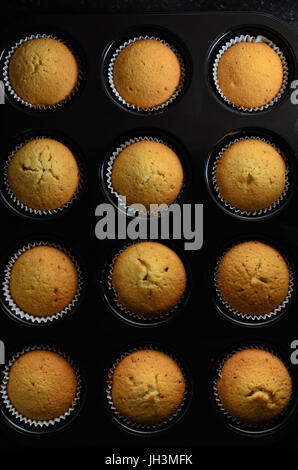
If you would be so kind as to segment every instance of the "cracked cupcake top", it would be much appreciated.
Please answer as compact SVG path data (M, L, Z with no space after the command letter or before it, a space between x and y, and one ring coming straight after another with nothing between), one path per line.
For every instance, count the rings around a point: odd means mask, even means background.
M243 139L243 140L233 143L223 154L219 159L216 168L216 184L224 200L234 207L246 211L256 211L267 208L278 199L284 191L286 178L286 167L283 157L269 144L257 139Z
M119 195L126 196L126 206L137 203L145 206L147 210L150 210L150 204L165 204L170 205L177 197L183 185L183 169L179 157L168 146L158 142L149 140L142 140L128 146L122 150L114 162L112 170L112 185Z
M141 424L157 424L172 416L177 410L182 403L185 391L185 381L182 373L176 362L169 356L159 351L153 350L140 350L129 354L120 361L112 375L112 400L118 412L123 416L131 421Z
M259 424L268 422L280 414L285 408L290 400L292 389L292 381L287 369L281 360L273 354L265 350L249 348L236 352L224 362L221 372L220 377L217 382L217 389L219 398L224 408L228 413L239 421L249 424Z
M52 315L61 311L71 302L76 293L78 285L78 274L75 266L71 259L62 251L53 247L47 246L39 246L27 250L18 257L11 270L10 281L10 293L17 306L27 313L37 316L44 317Z
M73 154L65 145L58 141L47 138L38 138L28 142L19 149L10 161L7 174L10 187L14 195L20 202L33 209L46 211L56 209L62 206L71 200L78 187L80 178L78 165Z
M58 104L66 99L73 91L78 83L79 71L78 63L69 48L60 41L50 38L39 38L27 41L17 48L10 61L8 70L10 83L17 95L27 102L35 106L45 107Z
M270 313L282 303L288 293L289 283L289 270L286 262L280 253L270 246L258 241L251 241L237 244L227 252L222 259L219 265L217 277L217 284L223 298L230 307L242 313L252 315L262 315Z
M117 258L114 265L112 277L112 283L117 295L117 301L130 311L141 315L145 317L153 317L169 311L177 304L185 291L186 283L186 274L184 266L180 258L173 250L162 244L155 242L139 242L128 247Z

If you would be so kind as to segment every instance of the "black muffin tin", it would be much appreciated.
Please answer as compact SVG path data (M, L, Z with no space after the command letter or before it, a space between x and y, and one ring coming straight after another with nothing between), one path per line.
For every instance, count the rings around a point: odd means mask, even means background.
M0 339L5 342L7 358L29 345L52 344L70 355L85 375L84 405L74 420L64 430L33 436L7 424L5 418L0 421L0 449L96 448L99 455L108 455L116 450L123 455L141 455L148 449L179 452L181 448L196 455L204 448L216 447L261 448L272 445L278 448L298 449L297 413L295 407L298 397L293 394L293 413L289 413L285 425L273 428L272 433L251 433L231 427L215 404L212 388L215 369L223 356L243 344L268 345L286 359L294 379L298 381L297 366L290 365L291 343L296 338L297 305L295 296L286 314L278 322L253 328L229 321L216 311L211 273L217 258L227 246L247 238L267 240L280 247L291 261L296 282L298 277L298 223L296 217L298 194L296 187L298 110L290 101L290 81L297 77L297 61L298 39L287 25L268 15L236 13L191 13L186 14L111 15L65 14L36 15L13 21L0 33L1 65L8 49L21 38L38 33L52 34L65 39L79 55L82 63L83 77L79 92L66 104L53 110L33 110L18 103L9 96L0 111L3 118L1 156L2 164L15 146L28 135L58 135L78 148L86 179L85 189L72 207L55 217L29 217L17 211L7 202L1 182L2 201L0 205L2 270L10 253L29 239L58 240L60 245L77 254L85 267L86 292L79 307L70 318L48 327L28 326L16 322L2 311L0 317ZM114 240L98 240L95 235L95 209L98 204L110 201L102 188L102 166L113 148L123 139L159 133L171 142L174 135L187 164L188 183L180 203L204 203L204 243L200 250L183 252L191 274L192 289L183 310L171 319L151 326L124 321L113 315L102 294L102 275L111 256L132 241L128 239ZM180 358L191 379L191 391L187 409L179 421L162 432L151 434L132 432L115 421L106 401L106 374L115 357L141 344L158 345L163 349L171 351ZM259 129L260 135L272 135L289 150L292 185L287 203L270 217L248 219L229 214L214 199L208 178L207 160L233 131L244 133ZM214 89L210 72L215 51L224 42L240 32L264 35L276 41L287 57L289 68L289 82L286 91L279 102L265 111L253 113L237 111L223 102ZM161 112L139 112L128 109L116 102L108 87L106 73L111 50L127 38L146 34L160 37L177 47L185 63L186 75L183 90L175 101ZM163 241L179 251L184 249L184 240Z

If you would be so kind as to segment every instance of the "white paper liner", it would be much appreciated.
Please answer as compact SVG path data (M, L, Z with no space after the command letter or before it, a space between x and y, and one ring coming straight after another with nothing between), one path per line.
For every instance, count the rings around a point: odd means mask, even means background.
M50 110L55 109L62 106L72 99L73 96L75 95L79 88L82 80L82 66L80 58L76 54L70 45L64 41L57 37L53 35L41 34L32 35L20 40L13 46L11 48L6 55L4 62L3 71L3 79L5 87L7 91L15 100L23 105L32 109L39 110ZM24 43L34 39L39 39L42 38L48 38L56 40L64 44L71 51L75 58L77 62L78 66L78 80L76 85L72 92L65 99L58 103L54 105L42 106L36 106L22 99L14 90L10 82L9 77L9 63L14 52Z
M219 266L223 258L228 251L232 248L249 240L244 240L234 244L227 249L225 251L219 259L216 265L214 273L214 284L217 297L225 308L233 315L246 320L252 320L257 323L258 321L267 320L278 315L283 313L283 311L287 306L292 296L293 291L294 287L294 277L291 265L284 255L281 255L285 261L287 265L289 272L289 285L287 294L285 298L280 305L270 312L266 314L260 315L245 314L236 310L229 305L223 298L217 282L218 278L218 272ZM274 246L271 247L276 249ZM265 244L271 246L267 243Z
M291 395L290 399L287 405L281 413L270 420L264 423L256 424L258 423L247 423L240 421L229 413L224 407L219 397L217 386L217 381L221 378L221 374L222 368L225 362L232 356L237 352L248 349L257 349L266 351L272 353L276 357L281 360L284 365L289 373L293 384L294 381L291 373L284 361L276 352L266 347L261 346L257 345L251 345L249 346L245 346L235 349L224 358L218 366L216 372L216 377L213 383L213 392L216 404L218 408L228 421L244 429L253 431L262 430L272 426L283 418L288 410L291 404L293 396Z
M22 423L37 428L45 427L49 428L65 420L74 412L81 397L82 391L82 380L78 368L66 354L54 347L44 346L35 346L26 348L14 355L5 368L3 372L4 376L0 388L0 395L7 412L13 417ZM67 360L74 370L77 381L77 387L76 394L74 398L74 404L71 405L69 409L57 418L49 420L34 420L26 417L16 410L16 409L10 401L7 390L7 387L9 379L9 373L12 366L17 359L26 353L35 350L45 350L54 352L60 355Z
M2 290L5 302L10 311L19 318L26 321L30 324L41 324L52 323L61 318L70 314L76 306L81 296L83 287L83 274L80 266L72 254L58 244L41 241L42 242L29 243L18 250L9 260L4 270L4 279L2 283ZM17 259L25 252L30 249L39 246L46 246L53 247L61 251L68 256L75 266L78 276L78 285L76 294L70 303L63 309L55 314L49 316L41 317L30 314L20 309L13 299L10 292L10 282L11 270Z
M162 110L175 100L180 93L183 87L185 78L185 66L182 57L178 51L174 47L164 40L158 37L147 35L143 36L135 37L123 43L114 53L110 61L108 68L108 81L111 89L113 93L120 102L129 108L139 111L147 112L154 111ZM145 40L143 39L148 39L155 40L159 41L170 48L174 53L177 57L180 64L181 73L180 80L178 87L172 96L166 102L154 107L150 108L142 108L132 104L126 102L121 96L118 92L114 84L113 77L113 71L114 65L118 55L124 48L133 43L140 40Z
M116 159L123 150L133 144L142 141L151 141L160 143L168 147L176 153L174 148L164 140L154 137L142 136L138 136L140 137L131 138L120 145L113 151L108 163L107 166L106 176L107 186L111 194L117 198L118 204L127 214L131 216L135 216L137 212L144 216L157 214L155 212L143 211L138 211L135 207L127 206L124 202L122 196L113 188L112 181L112 171L114 163ZM185 189L186 183L185 179L186 171L178 155L176 154L180 160L183 170L183 174L184 178L182 187L177 197L170 205L165 208L161 208L158 212L158 214L163 214L169 211L172 204L179 203L182 194Z
M224 205L227 208L235 214L239 215L243 215L252 217L259 216L267 214L278 207L282 203L286 196L290 185L289 178L289 168L287 164L286 158L283 152L274 144L270 141L266 139L255 136L245 136L247 137L237 138L225 145L218 154L212 168L212 180L213 186L218 198ZM233 206L226 201L221 194L218 186L216 180L216 170L218 162L226 150L234 144L243 140L251 140L249 139L258 140L264 142L272 146L279 154L283 159L286 165L285 180L285 186L283 191L279 198L266 208L254 211L247 211L239 209Z
M112 281L113 271L115 263L120 254L124 251L129 247L135 244L140 243L140 241L136 241L121 248L114 257L109 267L109 273L107 279L107 283L108 289L114 294L113 300L121 312L122 312L131 318L138 321L142 321L149 324L153 322L160 321L164 320L170 316L178 310L185 299L187 288L188 278L186 281L186 287L184 292L175 306L168 311L150 316L142 315L131 311L121 304L117 299L117 292L114 287Z
M107 379L106 396L110 409L115 417L125 426L127 426L136 430L140 430L150 432L164 428L171 424L173 420L177 418L184 410L189 393L188 387L188 383L186 375L183 367L177 359L167 351L157 347L147 346L142 347L138 347L131 349L124 353L115 361L110 369ZM117 366L125 357L134 352L143 350L154 350L159 351L167 355L176 362L180 369L182 373L185 383L185 391L184 396L180 405L177 409L175 413L166 419L156 424L140 424L132 421L120 414L114 404L112 398L112 377L115 370Z
M62 211L70 207L73 203L78 197L83 186L84 180L84 173L83 169L78 160L75 154L69 149L73 154L78 166L80 175L79 176L79 183L76 191L72 197L68 202L61 206L55 209L49 210L42 210L34 209L26 205L17 199L10 187L8 179L8 169L10 162L16 153L25 145L29 142L38 139L51 139L58 140L53 137L45 136L37 136L26 140L22 143L17 146L9 156L4 166L4 172L3 176L4 180L4 185L7 193L12 202L17 206L17 208L27 213L40 216L49 216L60 213Z
M213 80L217 91L223 100L234 108L241 111L253 112L262 111L272 106L280 99L286 88L288 81L288 65L285 57L283 53L278 46L274 44L271 40L261 35L256 36L246 35L242 34L226 42L224 46L219 50L214 61L212 69ZM265 105L258 107L253 108L249 108L238 106L234 104L223 94L217 81L217 70L219 62L221 58L227 49L232 46L240 42L261 42L265 43L271 47L278 55L281 61L283 69L283 81L280 89L277 95L270 102Z

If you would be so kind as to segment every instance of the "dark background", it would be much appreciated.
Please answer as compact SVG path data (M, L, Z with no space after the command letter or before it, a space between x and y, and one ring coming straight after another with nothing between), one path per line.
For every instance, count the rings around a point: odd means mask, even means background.
M269 2L252 1L248 2L224 1L219 2L182 0L178 1L127 1L123 0L115 1L38 1L10 1L8 5L1 9L3 27L7 27L7 22L28 15L43 13L134 13L155 12L212 11L222 12L229 11L247 11L272 14L286 22L296 32L298 21L298 3L289 1ZM27 449L47 448L59 449L81 447L97 449L99 461L102 455L117 451L121 455L138 455L143 451L147 451L147 440L135 439L135 448L133 438L125 437L122 431L116 431L113 437L113 427L105 418L101 422L100 409L95 411L89 403L87 408L92 438L86 433L82 438L81 443L78 437L80 433L79 425L82 425L82 430L88 426L86 418L76 423L75 430L77 434L73 442L71 431L47 440L35 440L24 438L2 427L0 449ZM216 421L213 428L207 425L205 430L199 416L195 419L189 421L198 423L189 430L192 434L192 445L189 449L186 434L180 437L173 434L173 454L178 450L183 454L183 446L186 451L197 454L197 459L202 450L195 446L196 436L203 436L209 447L221 448L221 453L226 448L232 449L234 443L238 449L245 445L247 453L249 448L254 448L254 453L262 447L262 442L250 441L234 436L229 430L229 436L220 420ZM91 374L98 374L100 367L110 361L110 356L102 345L102 335L113 335L118 320L112 319L104 331L93 331L89 350L78 346L77 355L82 357L83 363ZM242 329L240 334L236 326L231 326L217 319L207 319L203 325L204 331L208 331L201 345L201 351L217 344L216 354L220 353L221 345L225 350L233 340L234 336L245 338L246 333L251 334ZM69 332L67 322L59 331L50 333L54 341L66 345L65 349L72 349L75 344L81 341L80 334L90 333L87 327L81 331L78 318L74 319L74 328L78 337L71 338L72 332ZM275 234L280 230L279 237L284 241L287 236L287 230L292 229L290 211L284 216L279 217L280 225L264 224L264 232ZM275 448L286 449L294 449L297 445L297 428L289 438L283 438L280 442L266 443L271 453ZM15 216L1 211L2 220L15 226L15 233L10 242L10 248L14 245L20 237L18 231L23 228L22 222L16 222ZM231 232L247 232L247 226L236 223L233 219L226 216L217 211L218 225L224 225L227 220L230 224ZM83 240L91 230L87 213L77 231L77 240L73 241L75 248L80 248L80 236ZM123 333L128 335L124 342L133 341L133 333L131 328L119 324L119 331L116 336L112 353L117 354L117 343L123 340ZM100 193L90 191L86 197L91 205L91 212L96 203L100 202ZM283 346L287 347L289 340L295 337L294 327L295 323L292 317L292 322L288 326L288 333L285 337ZM278 114L271 113L267 127L278 131ZM33 233L41 232L41 226L28 224L24 230L24 235L28 236ZM166 339L175 346L175 341L179 342L178 334L182 335L188 335L188 326L177 332L170 338ZM97 247L94 239L89 250L85 247L85 258L90 260L94 269L98 259L92 260L92 246ZM237 116L233 116L232 123L226 122L224 127L227 131L229 127L235 128L245 124L245 118L237 125ZM37 118L30 117L28 113L28 122L27 127L46 127L44 123L40 124ZM164 126L169 132L175 124L175 115L169 111L167 124ZM148 443L148 447L154 446L156 451L162 452L161 446L165 440L156 439ZM129 117L124 128L140 127L142 119L137 124L137 119ZM191 356L196 343L196 333L194 330L189 345L185 346ZM72 228L68 223L69 218L60 224L65 230L65 239L70 236ZM216 241L217 235L213 233L212 238L206 241L205 249L212 251L212 241ZM19 329L20 334L15 344L22 346L26 342L22 334L23 330ZM162 121L157 117L147 126L162 127ZM7 322L7 333L13 335L16 327L13 323ZM271 330L272 336L276 342L279 338L279 331L278 326ZM100 442L101 434L105 443L108 435L111 443L109 450L107 445L102 446ZM28 335L32 342L37 341L39 333L35 332ZM66 122L64 126L67 132L71 134L71 122ZM16 118L21 126L25 115L21 113ZM88 390L94 400L97 392L97 388ZM198 261L207 260L209 255L205 251L202 258L198 257ZM223 133L218 124L216 137L220 137ZM168 330L164 327L161 331L161 337L168 334ZM292 250L296 250L298 244L293 240L291 244ZM289 138L294 126L284 132ZM12 112L7 126L13 122L15 118ZM294 219L296 198L291 207ZM264 337L270 338L270 330L264 332ZM265 124L267 118L260 118L259 123ZM66 117L70 117L72 111L65 110ZM116 119L125 116L119 110ZM84 142L78 131L78 137L84 147ZM95 322L95 326L100 328L101 322ZM208 420L208 406L204 418ZM54 127L55 118L51 120L51 127ZM210 409L210 420L215 412ZM109 109L107 97L104 106ZM88 108L81 103L82 108L85 112ZM88 305L92 309L92 296ZM171 432L168 438L168 446L170 446ZM93 123L92 131L96 132L96 127ZM223 110L221 117L225 120L225 114ZM194 300L199 299L195 291ZM99 355L98 359L94 358L95 352ZM115 437L115 446L111 448L113 441ZM112 132L108 139L111 144ZM88 360L93 354L93 362ZM207 398L208 389L203 397ZM104 436L106 428L109 434ZM194 145L192 154L197 149ZM211 330L216 324L216 331ZM94 218L92 218L92 228L94 225ZM295 141L292 133L292 144ZM167 446L166 453L171 450ZM106 148L106 142L101 148ZM90 145L90 152L94 150ZM187 343L187 336L183 341ZM295 114L292 109L293 119ZM213 226L210 222L209 229ZM204 337L204 332L199 334ZM192 367L197 366L193 362Z

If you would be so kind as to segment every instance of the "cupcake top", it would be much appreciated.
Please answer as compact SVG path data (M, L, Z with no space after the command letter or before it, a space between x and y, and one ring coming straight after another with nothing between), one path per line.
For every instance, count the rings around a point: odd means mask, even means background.
M112 376L112 397L113 403L119 413L126 418L131 421L139 424L152 425L160 423L170 417L177 411L183 400L185 392L185 381L182 373L176 362L169 356L159 351L151 350L140 350L129 354L120 361L115 370Z
M289 283L289 270L286 262L280 253L270 246L258 241L249 241L237 245L228 250L222 259L218 267L217 284L223 298L229 306L244 314L253 315L262 315L270 313L282 303L288 293Z
M225 410L233 417L239 421L248 424L263 424L272 420L283 412L290 400L292 391L292 381L287 369L281 360L273 354L265 350L249 348L239 351L235 353L224 362L221 372L220 377L217 382L217 389L219 398Z
M217 82L223 94L230 102L236 106L246 108L255 108L263 106L271 102L276 96L281 88L283 80L283 67L278 54L268 45L264 43L240 42L228 48L219 60L217 71Z
M137 203L144 205L149 212L151 204L165 204L170 205L177 197L183 185L183 169L179 157L167 146L159 142L148 140L144 140L132 144L123 149L114 162L112 169L112 185L119 195L126 196L126 204L129 205Z
M7 391L9 399L12 404L18 412L29 419L38 420L49 420L57 418L66 412L74 403L77 387L77 382L76 375L72 367L67 360L57 353L46 350L35 350L23 354L14 362L9 372L9 380L7 386Z
M75 295L78 287L78 274L74 264L66 254L58 249L48 246L37 246L26 251L19 256L11 269L10 278L10 293L17 306L25 312L40 317L46 317L58 313L63 309L71 302Z
M128 247L118 256L115 262L112 275L112 283L117 295L117 301L130 311L145 317L153 317L169 311L179 302L185 290L186 284L186 272L183 263L177 254L165 245L155 242L139 242Z
M16 94L23 100L37 107L45 107L58 104L66 99L73 91L78 83L79 69L78 64L74 56L67 46L57 40L50 38L40 38L27 41L20 45L13 54L10 60L8 70L10 83Z
M284 160L281 156L271 145L257 139L245 139L234 143L227 149L219 159L217 163L215 176L217 186L223 199L232 206L243 211L257 211L266 208L276 201L281 195L285 187L286 177L286 166Z
M32 209L45 211L57 209L71 200L75 193L78 187L80 179L80 175L77 162L71 151L63 144L56 140L48 138L37 138L28 142L17 151L9 163L7 174L10 188L17 200Z
M145 109L153 108L167 102L180 86L181 73L181 69L179 61L177 57L170 47L158 40L152 39L142 39L134 42L125 47L118 55L115 61L113 71L113 79L115 87L120 96L129 104Z

